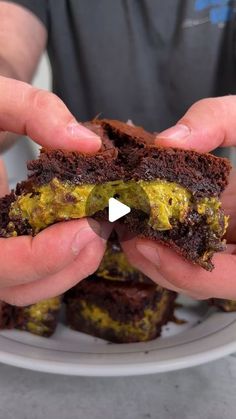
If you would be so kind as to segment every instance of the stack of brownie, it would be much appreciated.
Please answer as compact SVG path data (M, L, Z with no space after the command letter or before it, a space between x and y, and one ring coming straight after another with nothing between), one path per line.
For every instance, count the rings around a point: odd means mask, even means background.
M102 148L97 154L86 156L77 152L43 149L38 159L28 163L29 175L27 180L18 184L15 191L0 200L0 237L5 238L36 234L51 224L65 220L92 216L107 220L107 207L109 198L119 196L123 202L131 207L131 212L121 219L131 233L154 240L172 248L185 258L209 271L213 269L212 257L215 252L224 250L225 246L224 235L227 227L228 219L221 208L220 195L227 185L230 169L229 161L212 155L177 149L159 147L155 143L155 136L138 127L111 120L95 120L84 124L102 138ZM65 299L67 310L67 323L74 329L117 342L131 342L152 339L159 335L163 324L172 316L175 297L175 293L163 290L129 265L115 240L109 243L107 253L98 272L80 283L66 294ZM61 302L59 298L24 308L11 307L3 303L0 307L0 327L15 327L48 337L54 331ZM139 185L147 197L148 202L138 199L135 193L135 185ZM86 205L93 187L99 187L98 197L93 197L93 205Z
M176 296L174 292L166 290L155 284L148 278L130 265L116 240L112 239L108 242L108 247L101 265L96 274L83 281L66 293L65 297L67 318L67 323L72 329L93 335L109 341L120 343L125 343L151 340L159 336L163 325L173 318L174 303Z

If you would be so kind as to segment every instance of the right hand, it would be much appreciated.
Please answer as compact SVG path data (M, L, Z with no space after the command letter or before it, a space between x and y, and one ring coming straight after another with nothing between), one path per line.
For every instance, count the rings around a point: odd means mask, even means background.
M200 299L219 298L236 300L236 192L236 171L232 170L228 186L222 195L221 202L226 214L230 216L229 225L226 236L227 248L225 252L215 254L213 258L215 268L211 273L185 260L173 250L154 241L137 237L129 241L124 242L123 247L131 263L155 282L164 287L189 296ZM156 143L160 146L195 150L199 152L209 152L217 147L236 146L236 95L223 97L203 99L194 104L176 125L158 135Z
M19 306L29 305L38 301L61 294L81 280L91 274L97 269L105 251L105 241L92 230L86 219L58 223L41 232L36 237L26 236L0 239L0 300ZM85 153L92 153L98 151L101 145L101 141L99 137L82 126L77 122L61 100L53 94L45 91L36 89L25 83L6 78L0 76L0 131L10 131L22 135L27 135L39 144L45 147L79 151ZM4 165L0 161L0 196L6 195L8 189ZM94 221L96 232L107 227Z

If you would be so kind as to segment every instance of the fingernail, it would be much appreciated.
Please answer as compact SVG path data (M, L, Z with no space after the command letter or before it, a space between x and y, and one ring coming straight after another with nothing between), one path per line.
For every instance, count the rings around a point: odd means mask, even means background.
M178 124L158 134L157 138L166 138L176 140L182 140L186 138L191 134L191 130L190 129L187 125L182 124Z
M147 245L143 243L137 243L136 246L137 250L148 260L155 265L158 266L160 265L160 260L158 252L155 245Z
M75 121L76 122L72 122L67 125L67 130L70 136L74 137L74 138L90 140L98 142L101 144L101 140L99 136L98 136L94 133L82 125L81 125Z
M91 242L98 237L98 234L90 228L88 227L84 227L86 228L82 228L79 232L77 232L72 242L71 249L72 249L72 253L76 256Z

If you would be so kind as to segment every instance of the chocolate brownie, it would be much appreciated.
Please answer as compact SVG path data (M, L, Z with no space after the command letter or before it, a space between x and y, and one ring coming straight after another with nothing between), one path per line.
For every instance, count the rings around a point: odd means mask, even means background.
M142 283L126 281L113 281L93 275L89 278L81 282L66 293L66 315L67 323L72 329L98 337L112 342L121 343L126 343L152 340L159 336L163 325L173 318L174 302L176 295L175 293L161 288L153 283Z
M29 162L28 167L30 172L28 180L19 184L11 195L0 200L0 237L6 237L25 234L36 234L45 227L58 221L87 216L99 216L106 219L106 209L109 197L119 195L121 201L132 207L131 213L121 219L132 233L158 241L173 248L185 258L209 270L213 270L212 257L215 252L225 249L224 235L228 221L221 208L219 197L227 184L231 166L227 159L219 158L212 155L177 149L154 146L155 135L138 128L118 121L106 120L95 120L85 125L101 136L103 145L98 153L86 156L80 153L57 150L42 150L39 159ZM85 206L95 185L98 189L97 198L92 210ZM143 203L135 193L137 183L148 197L149 205ZM123 198L129 199L127 203Z
M17 307L0 301L0 329L11 329L13 328L27 331L33 334L45 337L49 337L55 332L58 322L58 317L59 311L61 307L61 297L55 297L50 299L44 300L35 304L30 305L26 307Z

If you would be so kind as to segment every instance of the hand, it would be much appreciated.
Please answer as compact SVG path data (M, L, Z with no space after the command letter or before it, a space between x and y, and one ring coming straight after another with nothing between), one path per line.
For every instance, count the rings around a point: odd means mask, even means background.
M214 255L213 262L216 268L211 272L207 272L200 267L187 262L172 250L150 240L136 238L123 243L123 247L131 263L160 285L169 289L200 299L214 297L219 298L236 299L236 186L236 169L231 176L229 185L222 196L222 203L226 213L230 215L230 220L227 235L227 251ZM156 140L157 144L165 146L193 149L202 152L208 152L220 146L236 146L236 96L228 96L219 98L202 100L193 105L179 122L173 127L159 134Z
M8 131L22 135L27 135L37 143L45 147L79 151L86 153L93 153L99 150L101 146L101 141L98 136L78 123L62 101L55 95L46 91L37 89L25 83L0 76L0 131Z
M0 239L0 300L19 306L31 304L37 301L59 295L96 270L102 258L105 248L105 241L94 232L107 227L94 221L93 231L85 219L53 225L33 238L28 236ZM53 94L33 88L22 82L0 77L0 131L9 131L30 136L34 141L46 147L74 150L86 153L96 152L100 147L101 141L96 135L77 123L62 101ZM8 191L4 165L0 161L0 196L5 195Z

